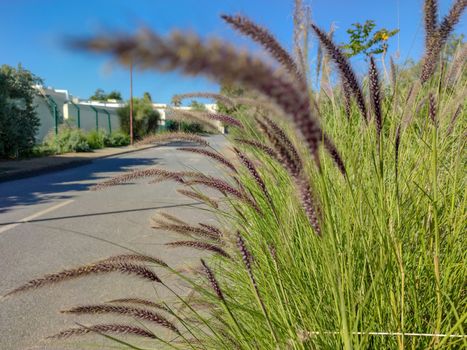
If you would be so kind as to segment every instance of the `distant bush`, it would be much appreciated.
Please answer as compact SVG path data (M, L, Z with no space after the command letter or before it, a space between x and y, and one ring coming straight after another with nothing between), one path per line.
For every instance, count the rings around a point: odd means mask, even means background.
M88 152L92 150L88 142L86 135L82 131L78 129L66 126L60 128L58 133L56 136L53 132L48 134L45 140L44 145L50 148L53 152L57 154L71 152Z
M165 124L166 130L169 131L181 131L189 133L204 133L205 131L202 125L198 123L196 123L181 121L182 122L171 120L167 120Z
M88 144L91 149L97 149L104 148L108 142L109 137L105 131L101 130L95 131L97 130L92 130L86 134L86 139Z
M125 132L117 131L119 132L114 132L112 133L107 137L105 146L108 147L119 147L126 146L130 144L130 137L129 135L124 133Z

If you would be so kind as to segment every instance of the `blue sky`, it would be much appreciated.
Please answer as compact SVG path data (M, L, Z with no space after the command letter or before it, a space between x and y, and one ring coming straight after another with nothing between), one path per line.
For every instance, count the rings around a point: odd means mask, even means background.
M28 69L44 79L46 85L69 90L72 94L81 98L88 98L97 87L109 91L115 89L121 91L124 97L129 97L128 72L103 57L69 51L63 44L63 39L68 36L87 35L104 31L133 31L142 24L162 34L176 28L192 31L205 37L212 35L228 39L245 47L256 48L233 32L219 18L219 14L244 14L270 29L287 48L291 48L293 0L82 0L78 1L26 0L0 0L0 64L16 65L20 62ZM327 28L334 22L338 28L335 35L337 42L345 41L347 37L345 30L353 23L373 19L379 27L385 27L389 29L400 28L400 35L390 39L390 53L400 50L400 63L408 57L419 58L422 52L423 33L422 22L422 0L309 0L312 8L313 19L320 27ZM139 96L148 90L156 102L169 102L173 94L200 91L218 91L218 85L201 78L188 78L175 73L136 72L134 76L134 95ZM448 10L452 0L440 0L440 12L443 16ZM466 23L461 23L457 28L458 33L466 33ZM354 63L359 67L358 59Z

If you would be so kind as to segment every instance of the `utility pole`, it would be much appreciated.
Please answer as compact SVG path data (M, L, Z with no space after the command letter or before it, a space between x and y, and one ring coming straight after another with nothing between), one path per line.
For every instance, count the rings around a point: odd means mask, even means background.
M133 131L133 73L132 75L133 68L133 64L131 60L130 62L130 143L132 146L134 142Z

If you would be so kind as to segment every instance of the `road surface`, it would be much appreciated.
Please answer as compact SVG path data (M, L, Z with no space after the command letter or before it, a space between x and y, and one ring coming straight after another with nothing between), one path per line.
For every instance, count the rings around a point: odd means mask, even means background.
M88 191L89 186L112 176L137 167L154 166L172 170L197 169L218 176L223 170L211 161L196 154L176 151L174 146L163 146L95 161L88 165L25 179L0 183L0 296L31 279L121 253L127 253L127 248L158 257L175 267L191 266L199 261L200 253L193 250L168 248L163 244L183 237L150 228L150 219L159 211L175 214L190 222L215 223L215 219L207 213L196 209L201 204L176 193L177 184L165 182L149 186L146 179L100 191ZM147 297L157 301L173 298L169 292L160 286L117 274L112 274L75 280L52 287L47 287L0 300L0 350L83 348L83 344L89 344L95 348L101 348L109 341L100 337L75 338L71 343L52 343L41 340L66 328L75 327L77 321L83 324L101 323L112 318L63 315L59 311L76 305L98 303L122 297ZM161 277L179 291L185 290L166 271L155 268ZM223 136L211 136L208 141L219 150L228 146Z

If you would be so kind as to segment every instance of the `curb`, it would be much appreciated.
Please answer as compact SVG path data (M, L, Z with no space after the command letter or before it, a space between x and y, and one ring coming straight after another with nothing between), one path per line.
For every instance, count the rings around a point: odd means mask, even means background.
M159 146L157 145L148 145L147 147L143 147L135 149L130 149L117 153L98 156L88 159L76 159L70 158L70 160L66 162L60 164L44 166L31 169L26 169L17 171L13 171L10 173L0 174L0 183L5 182L21 179L58 171L64 170L89 164L95 161L95 160L107 158L140 151Z

